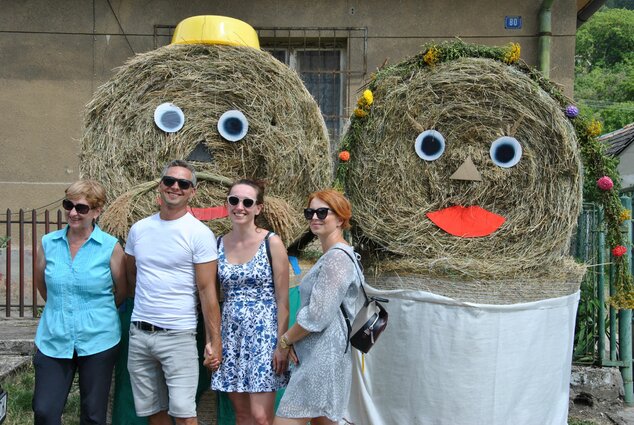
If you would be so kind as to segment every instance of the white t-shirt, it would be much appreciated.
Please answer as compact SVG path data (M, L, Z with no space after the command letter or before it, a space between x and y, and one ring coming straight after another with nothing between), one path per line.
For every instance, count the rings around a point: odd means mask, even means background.
M198 300L194 264L210 262L217 259L217 250L216 239L212 231L192 215L188 213L177 220L163 220L156 214L139 221L133 225L129 233L125 249L126 253L135 257L137 270L134 307L131 318L132 321L144 321L160 327L178 330L195 329L197 324L196 309Z

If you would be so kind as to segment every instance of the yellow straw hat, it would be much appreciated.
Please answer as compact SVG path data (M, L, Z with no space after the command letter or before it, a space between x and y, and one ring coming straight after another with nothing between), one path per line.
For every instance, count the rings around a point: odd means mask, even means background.
M237 19L222 16L206 15L186 18L177 25L173 35L171 44L218 44L240 46L247 46L259 49L259 41L256 31L248 24Z

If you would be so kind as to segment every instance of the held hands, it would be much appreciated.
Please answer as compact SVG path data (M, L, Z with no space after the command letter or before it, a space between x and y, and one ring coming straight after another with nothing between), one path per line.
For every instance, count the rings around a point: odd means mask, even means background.
M285 349L281 348L279 344L278 344L274 352L273 357L273 369L277 375L284 373L288 367L288 359L289 349Z
M209 342L205 345L204 354L204 358L203 365L209 369L209 370L214 371L218 370L222 361L222 351L221 347L215 347Z

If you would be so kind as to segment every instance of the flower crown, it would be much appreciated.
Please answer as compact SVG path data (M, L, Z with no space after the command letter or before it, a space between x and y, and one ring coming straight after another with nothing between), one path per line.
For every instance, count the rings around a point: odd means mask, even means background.
M563 112L573 125L580 148L584 169L584 200L597 203L603 210L607 245L610 249L616 270L615 279L616 294L610 298L610 303L617 308L634 308L634 289L628 263L621 225L627 220L631 219L629 211L622 207L619 196L620 181L617 169L618 160L607 155L605 151L606 147L597 138L602 132L601 122L580 115L577 107L552 83L539 72L520 60L520 44L512 43L505 47L495 47L467 44L461 41L453 41L439 44L427 44L420 53L397 65L380 69L374 73L358 101L350 122L350 128L342 140L336 172L335 187L345 191L348 171L348 162L351 157L350 151L358 139L362 124L372 115L373 92L384 77L396 74L406 75L414 70L461 58L485 58L502 62L522 72L538 84L547 93L560 104Z

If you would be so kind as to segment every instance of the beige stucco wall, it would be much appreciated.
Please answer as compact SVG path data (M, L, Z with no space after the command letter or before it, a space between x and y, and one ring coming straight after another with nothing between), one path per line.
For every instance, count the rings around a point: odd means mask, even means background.
M423 43L457 37L469 42L502 45L512 41L521 43L523 60L535 65L537 53L539 1L483 0L403 0L399 1L355 0L340 1L334 0L307 1L287 0L235 0L231 2L157 0L153 1L106 0L0 0L0 162L0 215L7 209L40 207L61 199L65 186L78 178L78 142L81 132L83 107L91 99L94 89L109 78L113 68L120 65L130 56L153 48L153 26L157 24L174 25L187 16L206 14L226 15L244 20L257 27L368 27L368 71L374 70L386 60L392 63L418 51ZM553 8L551 78L562 85L571 95L573 77L576 0L556 0ZM504 15L521 15L524 23L522 30L504 30Z

